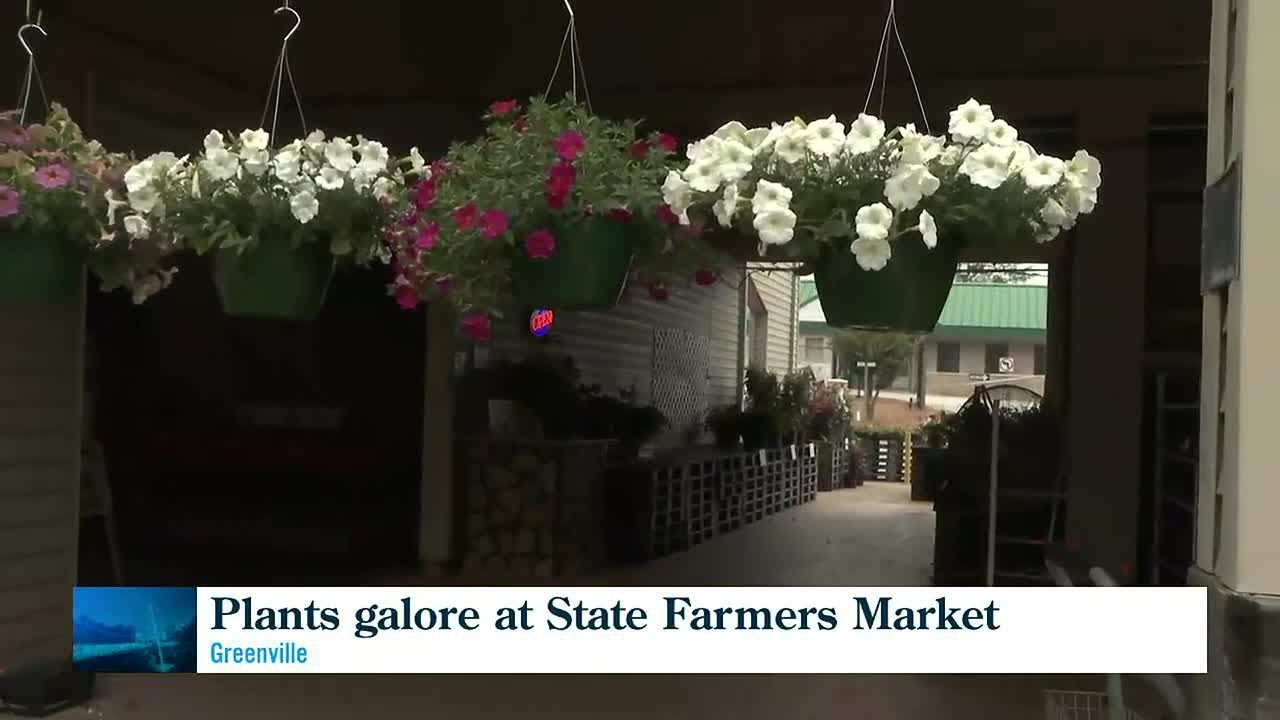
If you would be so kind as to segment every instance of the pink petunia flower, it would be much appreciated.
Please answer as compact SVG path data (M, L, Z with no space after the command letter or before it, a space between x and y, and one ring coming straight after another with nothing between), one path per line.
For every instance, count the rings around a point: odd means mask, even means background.
M31 139L30 135L26 129L22 127L12 127L0 131L0 145L20 148L24 148L29 144Z
M489 110L490 116L499 117L507 115L519 108L519 102L514 99L509 100L497 101L491 104Z
M666 204L660 204L656 210L656 214L661 221L668 225L675 226L680 224L680 217Z
M414 199L414 204L418 210L423 210L428 209L434 204L438 188L437 181L433 178L421 181L415 186Z
M547 192L555 194L566 195L570 192L576 183L577 177L577 170L573 164L566 162L554 164L549 170L546 183Z
M523 134L527 126L527 120L523 115L515 120L512 126L513 129L516 134Z
M487 315L477 313L465 316L462 320L462 329L465 335L473 342L483 342L489 340L491 336L491 322Z
M398 284L394 293L394 297L398 305L405 310L413 310L418 306L420 299L416 290L412 287L406 284Z
M559 193L548 191L546 194L546 201L549 208L555 210L563 210L566 206L568 197L567 193Z
M586 146L585 139L582 134L573 130L562 133L554 142L554 146L557 154L562 160L569 161L573 161L584 151Z
M632 221L634 217L633 213L628 208L614 208L609 213L609 217L616 222L623 223L628 223Z
M556 247L556 241L551 232L545 229L539 229L530 234L524 241L525 250L528 257L537 260L547 259L554 254Z
M6 185L0 184L0 218L6 218L15 216L20 213L22 204L20 193L13 187Z
M509 220L506 214L499 210L490 210L483 213L479 219L482 236L488 239L495 239L506 233L509 227Z
M439 239L440 233L440 228L437 223L433 222L422 229L415 238L415 245L418 249L425 250L430 250L435 247Z
M437 292L442 296L446 296L451 293L453 286L453 280L451 276L446 275L438 277L434 281L434 285Z
M474 227L478 219L478 208L474 202L469 202L463 206L454 210L452 214L453 220L458 227L463 230L468 230Z
M664 302L668 300L670 296L670 292L664 284L659 282L656 282L649 285L648 291L653 300Z
M67 167L61 163L44 166L38 169L33 176L34 181L44 189L52 190L64 187L71 183L73 179L73 172Z
M643 159L648 156L650 150L650 146L648 142L644 140L640 140L633 143L629 148L629 152L632 157L636 159Z
M701 269L695 272L695 281L699 286L706 287L713 285L718 280L718 276L714 271L706 269Z
M668 154L677 152L679 148L679 141L673 134L664 132L659 134L655 140L655 144Z

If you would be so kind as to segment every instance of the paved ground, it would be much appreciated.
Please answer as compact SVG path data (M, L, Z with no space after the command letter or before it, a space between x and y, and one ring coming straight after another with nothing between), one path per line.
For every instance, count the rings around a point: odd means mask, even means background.
M248 720L298 717L313 720L444 718L451 720L541 720L678 720L833 719L886 720L1030 720L1043 717L1041 688L1097 686L1096 679L1049 679L1031 676L648 676L179 676L173 677L119 676L104 678L105 696L93 707L98 720ZM819 500L651 565L608 573L598 578L600 584L659 585L920 585L928 582L933 530L930 506L910 503L905 485L868 484L862 488L819 495ZM86 718L85 709L66 712L65 717Z

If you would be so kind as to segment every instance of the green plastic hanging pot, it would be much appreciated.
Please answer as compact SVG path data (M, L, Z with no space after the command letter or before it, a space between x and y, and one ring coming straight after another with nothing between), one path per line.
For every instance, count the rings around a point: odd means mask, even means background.
M561 225L551 229L556 241L554 253L546 259L530 259L521 248L512 268L512 283L515 299L524 307L560 310L600 310L614 308L624 290L634 256L633 226L605 219L597 219L582 223Z
M892 242L892 257L884 268L878 271L866 271L859 266L852 252L845 245L825 246L814 269L815 284L827 324L835 328L896 331L910 333L928 333L934 330L948 298L958 266L961 243L941 240L933 250L925 246L919 236L912 234Z
M233 317L298 321L305 322L314 319L322 307L334 272L335 262L328 242L319 240L301 243L295 247L282 240L261 240L243 251L219 250L214 257L214 280L224 313Z
M64 302L72 296L81 281L83 272L83 255L73 242L63 234L54 232L35 233L24 230L0 231L0 303L11 305L49 305Z

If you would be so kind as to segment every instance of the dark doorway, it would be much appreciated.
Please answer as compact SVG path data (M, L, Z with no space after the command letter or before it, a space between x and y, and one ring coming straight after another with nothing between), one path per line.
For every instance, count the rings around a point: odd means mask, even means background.
M89 343L96 369L89 388L95 397L91 431L104 449L129 584L339 584L357 574L414 562L418 521L426 324L422 312L402 312L383 292L384 277L373 269L338 272L321 315L309 325L229 318L222 314L205 261L186 262L172 287L139 308L121 294L95 295L90 302Z

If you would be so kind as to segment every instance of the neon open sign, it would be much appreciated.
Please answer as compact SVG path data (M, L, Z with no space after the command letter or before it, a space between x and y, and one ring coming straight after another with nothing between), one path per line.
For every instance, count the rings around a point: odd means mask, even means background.
M554 311L543 309L534 311L530 316L529 327L532 334L537 337L545 336L555 322Z

